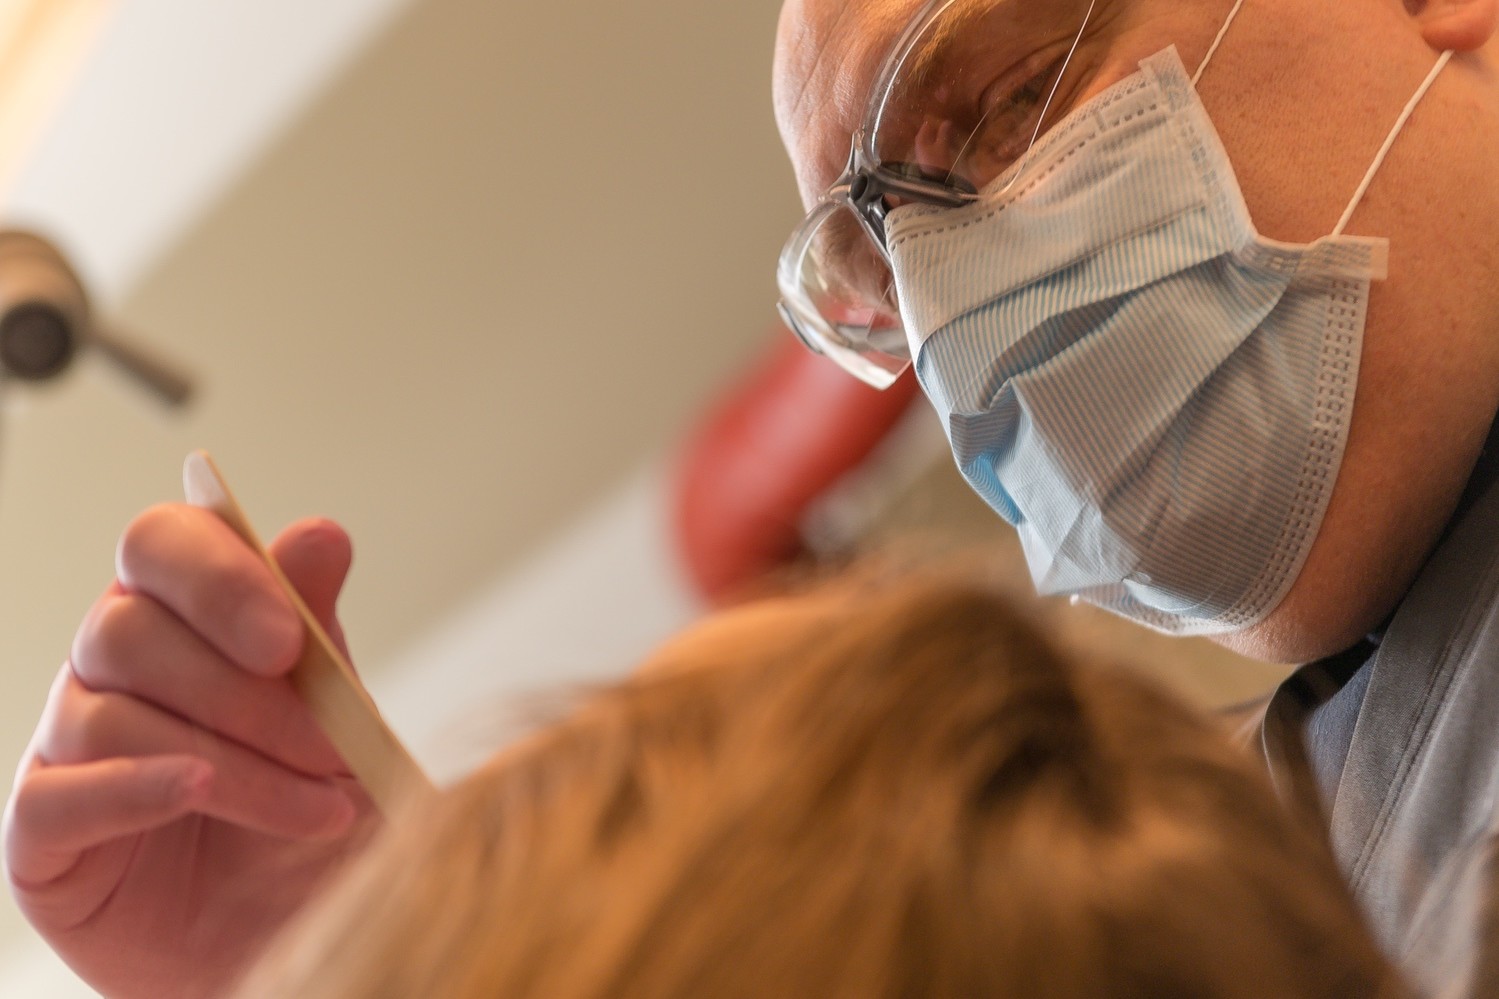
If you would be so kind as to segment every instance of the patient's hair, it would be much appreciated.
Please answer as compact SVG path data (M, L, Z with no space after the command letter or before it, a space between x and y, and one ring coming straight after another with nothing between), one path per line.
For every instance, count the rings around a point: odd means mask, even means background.
M649 673L591 697L419 813L398 820L341 881L286 931L244 985L244 996L559 999L794 997L1331 997L1407 995L1363 925L1318 827L1280 806L1266 778L1214 726L1135 674L1062 658L1014 605L970 583L919 581L829 602L825 622L783 642L745 643L711 662Z

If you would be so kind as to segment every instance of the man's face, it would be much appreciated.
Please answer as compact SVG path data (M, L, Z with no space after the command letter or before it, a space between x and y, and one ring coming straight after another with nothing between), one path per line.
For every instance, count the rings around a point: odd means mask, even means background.
M786 25L801 41L781 48L777 100L790 145L803 151L797 158L803 196L809 209L847 164L854 129L865 128L869 155L884 168L971 190L982 190L1023 154L1041 122L1057 122L1091 87L1121 20L1111 0L1050 0L1046 3L984 0L955 0L924 28L918 44L905 55L893 77L877 79L899 37L922 4L909 2L798 9L808 20L797 22L789 7ZM837 314L887 313L895 326L894 300L886 295L892 279L885 259L850 212L829 217L816 231L817 278L807 284L820 289L825 278L842 293L821 300L820 309Z
M1330 233L1392 125L1444 46L1465 47L1423 101L1353 216L1347 232L1390 238L1390 278L1373 288L1349 441L1329 510L1297 585L1268 621L1225 642L1247 653L1288 661L1336 651L1379 622L1409 583L1449 515L1499 402L1499 184L1499 63L1490 36L1498 0L1409 4L1396 0L1247 0L1198 87L1228 153L1252 217L1264 237L1307 243ZM864 121L871 83L921 0L787 0L780 23L774 81L775 109L805 203L813 204L846 164L852 134ZM1137 70L1140 60L1174 44L1190 71L1203 60L1233 0L1099 0L1045 124ZM918 131L998 86L1008 87L1071 41L1086 5L1082 0L1004 0L950 48L950 57L972 65L966 92L916 95L892 112L905 149L919 150ZM1480 12L1465 35L1432 24L1453 12Z
M1141 5L1115 0L1051 0L959 0L947 9L903 66L883 106L876 150L881 159L912 163L941 175L962 159L962 179L980 188L1023 152L1055 86L1055 97L1044 116L1048 127L1087 98L1132 71L1138 56L1121 63L1121 52L1138 51L1142 56L1164 46L1155 40L1169 35L1169 25L1154 17L1151 31L1141 31ZM861 5L831 5L823 0L792 0L783 11L776 69L776 114L796 165L804 202L810 206L845 164L851 132L865 122L873 83L901 31L922 6L919 0L889 0Z

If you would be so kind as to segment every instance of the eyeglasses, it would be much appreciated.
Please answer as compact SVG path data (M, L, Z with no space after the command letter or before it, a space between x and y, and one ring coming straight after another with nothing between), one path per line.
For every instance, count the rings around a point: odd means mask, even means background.
M804 344L875 388L887 388L910 364L884 233L884 218L895 204L918 203L954 208L971 202L1008 171L1012 183L1044 125L1066 69L1088 25L1096 0L930 0L901 34L875 80L861 127L853 134L849 164L791 236L781 253L777 274L781 317Z

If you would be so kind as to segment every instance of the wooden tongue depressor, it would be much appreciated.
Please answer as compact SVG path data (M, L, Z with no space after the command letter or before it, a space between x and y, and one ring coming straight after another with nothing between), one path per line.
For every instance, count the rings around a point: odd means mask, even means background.
M351 770L381 811L391 815L400 801L436 790L433 784L382 717L350 665L261 542L209 455L201 450L188 455L184 467L184 488L187 502L215 513L263 559L302 619L307 633L302 655L289 678Z

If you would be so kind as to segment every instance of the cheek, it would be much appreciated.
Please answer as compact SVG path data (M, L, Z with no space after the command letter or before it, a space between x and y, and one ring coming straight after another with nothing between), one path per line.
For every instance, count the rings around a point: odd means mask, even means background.
M1330 233L1368 164L1351 152L1356 149L1376 150L1380 141L1372 128L1349 125L1328 133L1331 123L1302 96L1284 91L1285 74L1256 67L1263 76L1243 71L1235 74L1235 61L1226 57L1221 68L1215 63L1201 84L1202 99L1225 147L1252 218L1260 233L1270 238L1303 243ZM1363 122L1373 121L1367 107L1356 119ZM1232 89L1218 82L1233 79Z
M1248 9L1234 23L1198 87L1204 103L1226 147L1256 226L1264 236L1302 243L1328 234L1337 223L1403 108L1431 68L1436 56L1390 14L1354 24L1347 23L1349 11L1290 31ZM1359 37L1360 46L1347 46L1347 37Z
M1349 226L1351 232L1388 236L1391 250L1389 278L1372 289L1350 437L1331 506L1297 592L1307 629L1342 615L1353 633L1378 621L1409 584L1450 515L1484 439L1499 400L1499 285L1492 277L1499 269L1493 233L1499 225L1499 194L1492 182L1492 165L1499 162L1499 116L1462 99L1463 76L1440 79L1393 148Z

